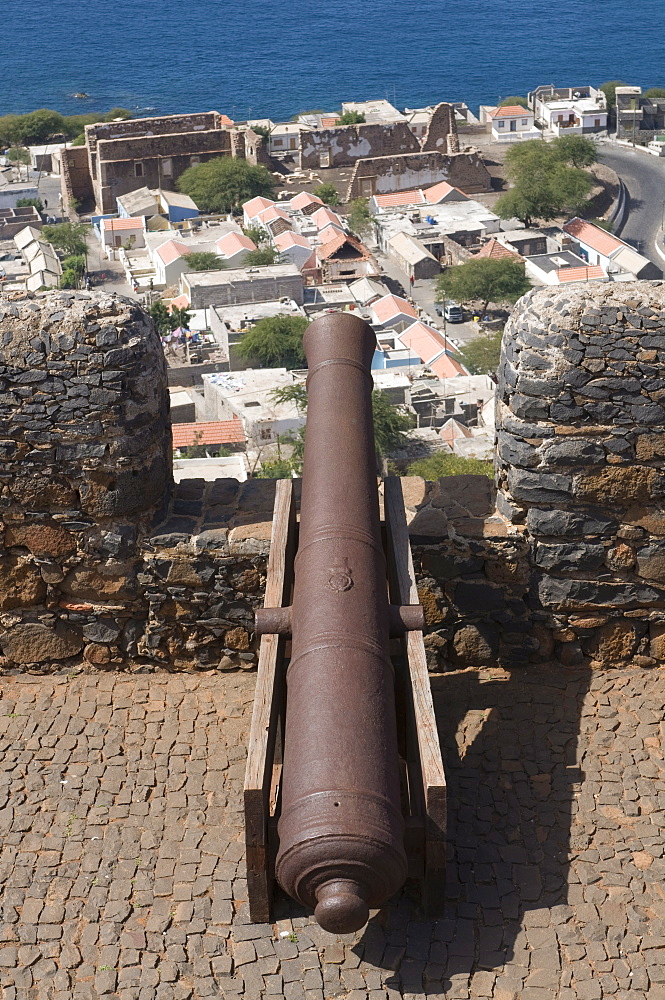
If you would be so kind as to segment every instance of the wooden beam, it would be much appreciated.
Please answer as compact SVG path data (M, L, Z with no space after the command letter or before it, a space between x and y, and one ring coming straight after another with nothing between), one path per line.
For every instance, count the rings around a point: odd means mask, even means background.
M417 742L425 811L425 854L424 897L426 908L432 917L442 910L444 895L446 850L446 784L422 632L408 632L405 639L410 697L405 699L407 710L412 711ZM400 477L389 477L384 480L384 503L388 542L398 598L401 605L418 604L419 600L404 508Z
M273 771L277 725L283 700L284 682L282 667L285 640L278 635L268 634L261 637L255 695L249 741L244 790L246 859L250 916L254 922L269 922L272 891L272 879L268 833L272 798L275 794ZM292 480L277 480L270 551L267 570L264 607L281 607L288 604L292 582L296 519Z

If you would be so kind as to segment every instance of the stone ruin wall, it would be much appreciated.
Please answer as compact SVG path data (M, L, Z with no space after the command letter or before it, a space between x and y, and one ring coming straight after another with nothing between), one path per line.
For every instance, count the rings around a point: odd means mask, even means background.
M94 669L253 670L258 654L252 627L253 609L262 603L275 483L267 480L172 483L168 398L163 353L151 322L134 302L103 294L61 291L0 300L0 668L12 671ZM665 390L665 286L659 281L532 291L518 304L506 332L498 392L496 490L485 476L456 476L432 484L414 478L402 480L421 597L427 616L426 644L431 670L481 665L537 667L538 663L657 666L665 662L665 437L661 399Z
M468 194L489 191L491 187L491 177L480 154L476 151L448 154L436 151L363 158L356 160L344 200L350 201L363 195L363 179L372 178L374 185L374 193L381 194L429 186L444 180Z

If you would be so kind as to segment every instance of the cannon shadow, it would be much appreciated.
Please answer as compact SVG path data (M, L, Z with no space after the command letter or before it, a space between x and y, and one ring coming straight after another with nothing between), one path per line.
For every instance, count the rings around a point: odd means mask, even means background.
M568 872L571 843L571 826L581 774L575 762L583 700L589 688L591 671L557 667L508 671L497 669L468 670L433 676L431 682L448 786L448 857L445 911L436 920L423 917L417 885L409 884L368 925L355 950L362 960L389 972L384 984L404 993L464 995L470 976L483 970L505 975L512 979L526 978L528 964L525 925L543 928L538 946L548 969L556 968L558 957L554 932L547 933L552 908L568 904Z

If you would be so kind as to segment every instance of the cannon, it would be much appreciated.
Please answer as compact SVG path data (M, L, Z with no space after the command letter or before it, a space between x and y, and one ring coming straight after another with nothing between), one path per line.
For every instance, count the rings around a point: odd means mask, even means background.
M445 785L422 643L423 611L417 598L398 480L385 480L389 574L380 518L372 417L370 368L377 338L369 325L351 314L331 314L310 324L303 341L308 364L308 411L299 528L296 522L291 483L278 483L265 605L256 615L256 632L262 636L257 687L245 785L245 820L251 918L267 920L271 877L293 898L311 909L322 928L339 934L359 930L367 921L370 908L379 907L403 885L414 859L406 857L410 844L424 864L429 831L430 869L442 877L442 847L445 818ZM398 645L398 656L391 655L391 642Z

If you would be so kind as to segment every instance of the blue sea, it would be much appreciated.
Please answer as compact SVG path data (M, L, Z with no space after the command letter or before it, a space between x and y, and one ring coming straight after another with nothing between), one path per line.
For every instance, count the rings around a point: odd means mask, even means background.
M555 0L338 0L316 4L302 0L112 0L1 0L0 114L25 112L45 106L70 114L128 106L137 116L216 109L239 121L251 116L283 120L304 109L337 110L342 100L390 99L400 107L418 107L444 100L465 100L473 108L509 95L524 94L538 84L579 85L619 78L646 87L665 84L663 52L663 0ZM73 98L75 91L91 95L86 101Z

